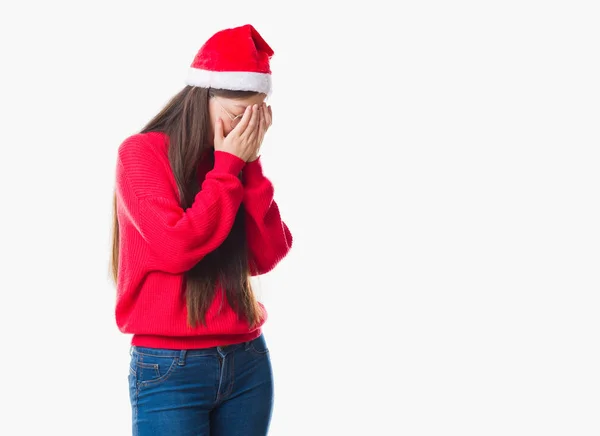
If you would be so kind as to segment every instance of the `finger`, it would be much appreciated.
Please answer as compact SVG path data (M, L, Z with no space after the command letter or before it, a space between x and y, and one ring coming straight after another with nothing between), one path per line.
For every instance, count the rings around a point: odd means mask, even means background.
M264 112L264 127L262 136L261 141L263 140L270 126L270 116L268 108L266 104L265 103Z
M261 114L262 116L261 121L262 119L261 127L262 125L264 131L266 131L267 130L269 126L268 115L268 111L267 107L265 103L263 103L263 105L261 107Z
M247 127L242 135L246 139L250 140L256 136L256 132L260 114L259 113L257 105L253 105L251 110L252 114Z
M264 120L265 116L263 107L260 111L261 113L261 117L255 141L255 149L257 153L259 152L266 130L265 122Z
M269 128L272 124L272 109L270 105L267 108L267 112L268 124Z
M255 134L252 138L251 146L253 150L254 156L258 156L260 152L260 148L262 144L262 140L265 131L264 126L264 110L262 106L259 106L258 109L259 118L257 126L255 130Z
M266 107L264 104L260 106L259 114L260 112L260 118L258 136L258 140L261 141L268 127L266 123Z
M252 115L252 111L251 106L247 106L242 117L242 118L232 131L241 136L245 131L248 126L250 120Z

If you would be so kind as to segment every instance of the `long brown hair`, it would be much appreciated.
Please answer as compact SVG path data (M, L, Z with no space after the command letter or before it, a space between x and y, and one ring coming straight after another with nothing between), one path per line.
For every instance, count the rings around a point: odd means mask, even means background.
M191 206L200 188L197 175L198 164L205 153L210 150L208 101L212 95L228 98L241 98L257 95L253 91L235 91L186 86L168 102L165 106L139 133L164 132L169 139L168 157L178 187L180 204L184 210ZM218 284L225 290L227 301L239 317L247 320L250 326L256 325L261 319L262 313L252 290L248 252L245 230L245 212L242 204L239 209L233 226L227 238L217 249L207 255L185 274L185 292L187 307L187 322L192 327L206 323L205 315L214 297ZM113 201L113 228L111 269L114 282L117 283L119 255L119 226L117 214L117 199L115 194Z

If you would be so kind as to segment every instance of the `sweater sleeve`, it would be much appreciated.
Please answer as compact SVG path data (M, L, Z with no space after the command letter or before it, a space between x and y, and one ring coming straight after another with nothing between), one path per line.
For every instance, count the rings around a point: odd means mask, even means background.
M260 275L269 272L287 255L291 248L293 239L290 230L281 217L278 206L274 199L274 188L269 179L264 176L260 159L247 163L243 173L244 189L243 201L246 211L246 231L251 259L252 275Z
M178 193L174 191L167 158L161 156L152 148L138 140L124 145L119 152L117 176L117 191L121 207L120 215L139 233L146 246L146 251L149 255L150 268L176 274L182 273L190 269L206 255L215 249L224 241L232 227L238 209L243 199L243 187L238 175L246 162L231 154L223 152L215 152L215 163L213 169L208 172L191 207L183 210L179 203Z

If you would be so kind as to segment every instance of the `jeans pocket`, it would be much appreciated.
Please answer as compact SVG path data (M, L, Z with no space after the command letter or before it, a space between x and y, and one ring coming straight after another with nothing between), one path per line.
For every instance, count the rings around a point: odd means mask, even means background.
M265 355L269 353L269 352L265 339L263 335L262 335L250 342L247 348L250 352L256 355Z
M130 366L130 371L134 371L134 375L139 386L143 386L152 384L156 384L166 380L173 372L177 366L178 358L174 357L154 355L134 352L132 356L132 363Z

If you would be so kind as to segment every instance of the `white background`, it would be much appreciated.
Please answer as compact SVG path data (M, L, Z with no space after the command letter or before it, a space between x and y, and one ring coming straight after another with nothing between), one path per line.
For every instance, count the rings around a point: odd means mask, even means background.
M276 51L272 62L274 123L263 149L265 171L276 186L276 200L296 240L293 250L274 272L260 279L260 295L271 316L265 328L276 377L276 402L270 435L584 436L600 434L599 269L600 256L599 153L600 80L598 12L591 1L469 1L367 2L348 7L349 2L237 2L233 1L5 2L0 12L2 156L0 160L1 212L1 435L128 435L131 427L127 382L130 338L117 331L113 316L115 292L107 276L115 154L122 139L140 129L183 84L187 69L200 45L217 30L251 22Z

